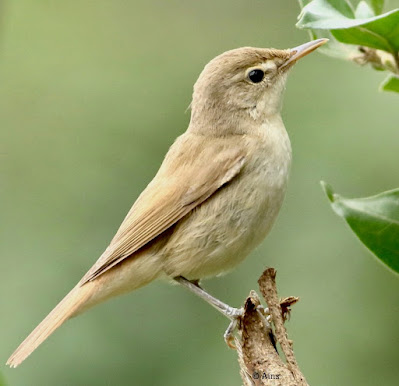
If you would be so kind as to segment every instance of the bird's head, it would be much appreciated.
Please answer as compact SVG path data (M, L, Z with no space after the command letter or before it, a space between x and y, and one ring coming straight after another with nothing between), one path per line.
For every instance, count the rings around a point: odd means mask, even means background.
M192 125L200 126L202 124L208 125L210 120L217 125L229 125L241 118L247 119L249 115L254 121L280 112L288 70L295 64L297 60L308 54L326 42L328 39L318 39L294 48L285 50L245 47L227 51L211 60L205 67L194 86L192 105Z

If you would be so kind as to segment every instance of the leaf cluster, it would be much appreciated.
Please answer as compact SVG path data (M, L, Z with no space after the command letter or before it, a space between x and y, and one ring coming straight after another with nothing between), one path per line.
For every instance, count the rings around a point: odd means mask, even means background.
M312 38L329 37L330 43L318 50L325 54L350 60L362 65L369 64L376 70L390 73L380 86L380 90L399 92L399 8L383 13L384 0L361 0L356 6L348 0L300 0L301 12L298 18L297 27L309 30Z
M324 37L331 39L329 43L319 48L319 52L332 56L350 60L362 65L369 64L376 70L390 73L380 86L381 90L399 92L399 8L383 13L384 0L362 0L356 3L346 0L299 0L301 12L298 18L297 27L308 30L313 39ZM322 181L322 186L331 204L333 210L344 219L357 236L369 250L375 254L383 263L394 271L399 273L399 189L384 192L372 197L353 199L345 198L333 192L332 187Z

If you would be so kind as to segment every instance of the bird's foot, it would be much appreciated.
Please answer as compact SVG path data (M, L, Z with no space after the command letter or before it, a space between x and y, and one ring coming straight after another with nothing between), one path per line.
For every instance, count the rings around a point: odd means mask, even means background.
M237 309L237 308L230 307L228 311L230 316L231 321L229 325L224 334L224 339L227 345L232 349L237 349L234 340L234 333L239 324L244 313L244 309L242 308ZM259 315L263 321L266 328L271 328L270 323L270 316L268 308L265 308L261 305L259 305L256 310Z
M201 288L198 280L188 280L182 276L178 276L173 279L182 285L214 307L231 321L224 335L224 340L229 347L235 349L234 340L234 333L244 314L244 308L234 308L214 297ZM266 328L270 328L270 322L269 324L270 317L268 308L264 308L262 305L258 305L257 311Z
M271 328L270 324L271 316L268 308L263 307L262 305L258 305L256 310L264 323L265 327L270 328Z
M237 349L235 342L234 333L241 319L241 315L237 315L236 317L232 318L230 323L224 334L224 338L225 342L229 348L233 349ZM236 309L237 311L240 309ZM243 313L243 311L241 308L240 311L241 309Z

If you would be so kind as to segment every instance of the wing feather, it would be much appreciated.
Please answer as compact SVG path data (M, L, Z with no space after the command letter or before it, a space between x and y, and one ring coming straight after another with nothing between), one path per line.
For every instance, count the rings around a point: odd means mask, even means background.
M94 280L99 276L133 254L172 226L238 174L241 170L245 162L245 155L240 146L226 148L224 141L217 141L204 148L203 143L196 143L192 140L184 142L181 136L180 144L176 144L170 150L155 178L142 193L124 220L109 246L95 264L82 279L81 284Z

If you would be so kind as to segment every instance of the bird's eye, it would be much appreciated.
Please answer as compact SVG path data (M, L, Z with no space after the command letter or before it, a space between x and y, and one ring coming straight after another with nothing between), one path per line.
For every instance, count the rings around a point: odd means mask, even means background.
M263 70L259 69L252 69L248 74L248 79L253 83L260 83L263 79L265 74Z

